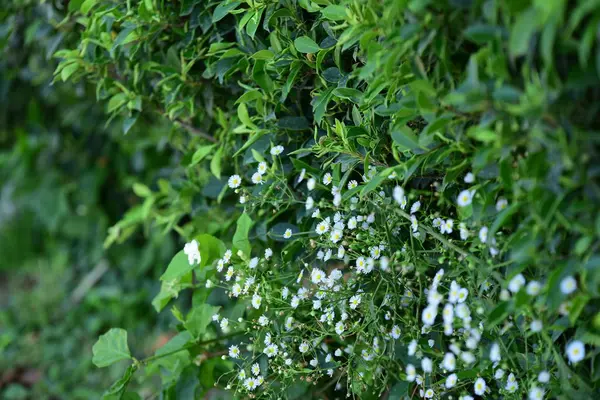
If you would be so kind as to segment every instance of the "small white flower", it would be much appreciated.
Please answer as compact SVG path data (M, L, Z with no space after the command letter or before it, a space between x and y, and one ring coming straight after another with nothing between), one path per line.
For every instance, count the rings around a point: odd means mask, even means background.
M322 270L315 268L314 270L313 268L311 275L311 279L314 284L318 284L322 282L326 277L326 275Z
M316 185L316 180L313 178L311 178L307 180L307 189L310 191L314 190L314 189Z
M279 145L271 148L270 153L271 155L275 156L279 155L284 151L284 147L280 145Z
M257 172L252 175L251 179L254 184L262 184L264 183L263 176L259 173Z
M241 177L238 175L237 174L230 176L230 178L228 180L228 186L233 189L238 188L241 184Z
M434 322L437 315L437 308L432 306L428 306L423 310L422 315L422 322L427 326L432 326Z
M416 377L416 368L411 364L407 364L405 371L407 376L407 380L411 382L415 381Z
M305 209L307 210L311 210L314 206L314 199L310 196L308 196L305 205Z
M461 240L465 240L469 238L470 234L469 230L467 228L465 223L463 222L462 221L459 225L459 231Z
M254 363L251 368L251 372L256 376L260 374L260 367L258 363Z
M530 400L542 400L544 397L544 391L536 386L532 386L530 390L529 389L528 398Z
M431 373L432 371L432 361L430 358L426 357L424 357L421 361L421 366L424 373Z
M278 346L274 344L270 344L264 349L263 353L266 354L268 358L271 358L277 355L278 353Z
M424 396L426 398L433 398L435 394L435 391L434 393L433 389L430 388L425 391Z
M261 304L262 298L258 294L254 294L252 298L252 305L255 309L259 309Z
M335 326L335 330L338 335L340 335L344 332L345 328L344 324L342 321L338 321Z
M541 285L539 282L535 281L530 281L527 285L526 290L527 294L531 296L535 296L539 294L541 289Z
M309 362L312 367L317 367L318 363L318 360L317 359L313 359Z
M508 206L508 202L507 200L503 198L499 198L496 204L496 210L499 212L503 210Z
M283 237L286 239L287 239L291 238L292 234L292 230L288 228L284 233Z
M240 354L239 346L233 345L229 347L229 356L233 358L238 358Z
M488 229L486 226L484 226L480 229L479 234L479 238L482 243L487 243Z
M201 257L200 252L198 247L198 243L195 239L190 242L185 244L184 249L184 254L187 255L188 259L188 263L191 265L198 264L201 262Z
M443 368L447 370L448 371L454 371L456 367L456 358L454 354L449 352L445 354L443 360L442 364Z
M417 348L417 341L413 339L409 344L408 349L408 354L409 356L413 356L416 352Z
M455 386L457 382L458 379L456 374L454 373L450 375L449 375L446 380L445 385L446 388L451 388Z
M400 205L402 205L403 201L405 201L405 193L403 188L399 186L396 186L393 191L393 197L396 202Z
M358 186L358 182L355 180L351 180L348 184L348 186L347 184L348 189L352 189L357 187Z
M521 287L525 285L526 281L523 275L519 274L514 277L513 277L509 283L508 288L512 293L518 293L521 288Z
M321 235L329 231L330 227L328 220L324 220L317 224L317 225L315 230L318 235Z
M229 321L225 318L223 318L220 323L220 326L223 332L227 332L228 330L229 325Z
M538 381L541 383L545 383L549 382L550 378L550 374L546 371L541 371L538 376Z
M339 259L343 259L345 255L345 249L343 245L341 245L338 247L337 258Z
M251 269L255 269L258 265L259 260L258 257L255 257L251 259L249 263L249 268Z
M577 363L585 358L585 346L580 340L576 340L569 343L566 348L566 353L568 358L571 363Z
M566 295L573 293L577 288L577 282L573 276L567 276L561 281L560 286L561 292Z
M441 233L445 233L449 234L453 232L453 221L452 219L448 219L444 221L444 222L441 226Z
M242 292L242 288L241 288L240 284L237 283L233 285L232 290L232 294L234 297L238 297Z
M265 251L265 258L268 259L273 255L273 252L271 248L267 248Z
M410 214L414 214L414 213L418 212L421 206L421 205L420 201L416 201L416 202L412 204L410 211Z
M532 332L536 333L541 331L543 327L542 321L539 320L535 320L531 322L530 328Z
M299 351L302 353L306 353L309 349L309 346L307 342L303 342L299 347Z
M355 295L351 297L349 301L350 307L351 309L355 310L361 302L361 295L359 294L360 295Z
M342 238L343 234L342 230L338 229L334 229L331 233L330 238L331 242L336 243L338 243Z
M490 360L495 363L501 361L500 347L499 346L497 343L493 343L490 350Z
M483 396L485 392L486 388L486 383L484 379L482 378L478 378L475 382L474 386L474 390L475 394L479 396Z
M243 196L243 195L239 197L239 203L241 204L245 204L246 202L246 196Z
M467 183L473 183L475 181L475 177L473 173L472 172L468 172L465 176L464 178L464 182Z
M323 184L327 186L328 185L332 182L332 175L330 173L326 173L323 178Z
M401 332L399 327L396 325L394 325L390 333L390 336L394 339L399 339L400 337Z
M297 180L297 182L298 184L302 182L304 180L306 172L306 170L304 167L301 171L301 172Z
M257 173L261 174L259 175L264 175L267 171L268 170L268 166L266 162L260 162L257 168Z
M457 203L460 207L464 207L468 206L473 203L472 202L473 197L475 193L475 191L468 190L464 190L459 193L457 200Z
M495 379L499 380L502 379L505 373L503 369L497 369L494 375Z
M269 324L269 320L265 315L261 315L258 320L258 322L261 326L265 326Z

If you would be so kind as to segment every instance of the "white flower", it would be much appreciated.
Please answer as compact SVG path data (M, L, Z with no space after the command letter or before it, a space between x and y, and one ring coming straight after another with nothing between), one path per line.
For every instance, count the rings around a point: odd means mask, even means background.
M573 293L577 288L577 282L573 276L567 276L561 281L560 286L561 292L566 295Z
M411 215L411 228L413 233L416 233L418 230L418 222L417 218L413 215Z
M415 381L416 375L416 368L411 364L407 364L405 371L407 376L407 380L411 382Z
M252 374L254 374L256 376L260 374L260 367L258 363L256 363L252 365L251 370Z
M261 303L262 299L258 294L254 294L252 298L252 306L256 309L260 308Z
M467 240L470 235L469 231L467 228L465 223L463 222L462 221L459 225L459 229L460 235L461 240Z
M495 379L499 380L503 377L505 372L504 371L503 369L497 369L494 375Z
M306 201L305 205L305 209L307 210L311 210L314 206L314 199L310 196L309 196Z
M479 234L479 238L482 243L487 243L488 229L486 226L484 226L480 229Z
M459 303L463 303L467 298L468 294L468 289L464 288L462 288L459 290L458 297L458 301Z
M318 360L317 359L313 359L308 363L313 367L317 367L318 363Z
M411 214L413 214L419 211L421 205L420 201L416 201L416 202L412 204L410 211Z
M249 263L249 268L251 269L255 269L258 265L259 260L258 257L255 257L251 259Z
M343 259L345 254L345 249L343 245L340 245L338 248L337 258L339 259Z
M405 193L403 188L399 186L396 186L393 191L393 197L396 202L400 205L402 206L402 204L405 199Z
M473 183L475 179L474 174L472 172L468 172L465 176L464 178L464 182L467 183Z
M291 304L292 308L296 309L298 306L300 301L299 297L295 296L293 296L291 300Z
M425 391L424 396L426 398L433 398L435 394L433 390L433 389L430 388Z
M571 363L577 363L585 358L585 346L580 340L576 340L569 343L566 348L566 353L568 358Z
M310 191L314 190L314 189L316 185L316 180L313 178L311 178L307 180L307 189Z
M351 180L348 184L348 186L347 184L348 189L352 189L357 187L358 186L358 182L355 180Z
M267 172L268 166L266 162L260 162L257 168L257 172L261 175L263 175Z
M329 185L332 181L332 175L330 173L326 173L323 178L323 180L322 180L324 185Z
M546 371L541 371L538 376L538 381L541 383L545 383L549 382L550 378L550 374Z
M358 222L356 217L351 217L348 221L348 227L350 230L354 230L357 226Z
M259 173L257 172L252 175L251 179L254 184L262 184L264 183L263 176Z
M226 333L228 330L229 325L229 321L225 318L223 318L220 323L220 328L221 326L222 331Z
M495 363L501 361L500 347L499 346L497 343L493 343L490 350L490 360Z
M441 226L441 233L445 233L449 234L453 232L453 221L452 219L448 219L444 221L444 222Z
M541 289L541 285L539 282L535 281L530 281L527 285L526 290L527 294L531 296L535 296L539 294Z
M434 322L437 315L437 308L433 306L428 306L423 310L422 315L422 322L427 326L432 326Z
M188 258L188 262L190 265L199 264L201 261L201 257L200 252L198 247L198 243L195 239L190 242L185 244L184 249L184 254L186 254Z
M430 358L426 357L424 357L421 361L421 366L424 373L431 373L432 371L432 361Z
M390 336L394 339L399 339L401 334L400 328L396 325L394 325L390 333Z
M309 349L309 346L307 342L303 342L299 347L299 351L302 353L306 353Z
M241 204L245 204L246 202L246 196L243 196L243 195L239 197L239 203Z
M342 321L338 321L335 326L335 330L338 335L340 335L344 332L345 328L344 324Z
M267 248L265 251L265 258L268 259L273 255L273 252L271 248Z
M484 379L482 378L478 378L475 382L474 386L474 390L475 394L479 396L483 396L485 392L486 388L486 383Z
M228 186L233 189L238 188L241 184L241 177L238 175L237 174L230 176L230 178L228 180Z
M338 229L335 229L331 232L330 239L333 243L337 243L338 242L342 239L343 235L343 234L342 230Z
M409 356L413 356L416 352L417 348L417 341L413 339L409 344L408 349L408 354Z
M274 344L269 344L264 350L264 354L266 354L268 358L271 358L277 355L278 353L278 346Z
M301 183L302 182L304 178L306 173L306 169L304 167L301 171L301 172L297 180L297 183Z
M350 307L350 308L354 310L357 308L361 301L361 295L359 294L351 297L349 301Z
M275 156L279 155L284 151L284 147L280 145L272 147L270 151L271 155Z
M317 225L315 230L318 235L321 235L329 231L330 225L328 221L329 220L324 220L317 224Z
M311 279L314 284L318 284L323 281L326 277L326 275L322 270L315 268L314 270L313 268L311 275Z
M232 289L232 293L234 297L238 297L242 292L242 288L241 288L240 284L237 283L233 285Z
M342 198L341 194L340 193L336 193L334 196L333 201L333 205L337 207L341 204Z
M287 239L291 238L292 234L292 230L288 228L284 233L283 237L286 239Z
M443 359L442 366L442 367L448 371L454 371L456 367L456 359L454 354L449 352L445 354Z
M532 386L530 390L529 389L528 398L530 400L542 400L544 397L544 391L536 386Z
M461 207L465 207L468 206L472 203L472 199L475 193L475 191L468 190L464 190L459 193L457 200L457 204Z
M507 385L506 383L505 389L511 393L513 393L517 391L519 386L514 374L512 373L510 373L507 379Z
M269 324L269 320L265 315L261 315L258 320L258 322L261 326L265 326Z
M239 346L233 345L229 347L229 356L233 358L238 358L240 354Z
M514 277L513 277L509 283L508 288L512 293L518 293L521 288L521 287L525 285L526 281L523 275L519 274Z
M506 199L502 198L499 198L496 204L496 210L499 212L503 210L507 207L508 203Z
M454 373L450 375L449 375L446 380L445 385L446 388L451 388L455 386L457 382L458 379L456 374Z
M541 331L543 327L542 321L539 320L535 320L531 322L530 328L532 332L536 333Z

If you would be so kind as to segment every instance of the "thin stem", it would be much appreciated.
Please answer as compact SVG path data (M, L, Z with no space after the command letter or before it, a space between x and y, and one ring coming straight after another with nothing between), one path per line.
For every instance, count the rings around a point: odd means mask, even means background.
M227 335L204 341L200 342L193 342L186 345L178 349L169 352L148 357L140 360L140 364L146 365L150 362L182 351L187 350L194 347L208 345L216 342L234 337L245 333L245 331L238 331Z

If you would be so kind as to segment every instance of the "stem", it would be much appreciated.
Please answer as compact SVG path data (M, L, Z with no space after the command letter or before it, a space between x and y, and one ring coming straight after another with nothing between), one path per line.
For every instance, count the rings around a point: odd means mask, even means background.
M193 342L186 345L178 349L169 352L148 357L143 359L139 361L141 365L146 365L150 362L185 350L198 346L202 346L214 343L223 340L231 338L245 333L245 331L239 331L227 335L204 341L200 342Z

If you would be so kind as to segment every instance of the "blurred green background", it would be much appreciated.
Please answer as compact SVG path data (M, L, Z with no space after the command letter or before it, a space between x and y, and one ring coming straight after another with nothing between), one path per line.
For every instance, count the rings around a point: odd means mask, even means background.
M51 55L77 37L73 21L63 20L68 2L49 2L4 0L0 10L0 399L44 399L97 398L118 376L120 369L98 369L91 364L91 348L98 336L110 327L121 327L129 331L131 347L148 353L168 339L169 323L154 312L150 301L158 290L158 278L175 251L175 238L151 231L137 233L124 243L104 249L103 244L108 227L113 226L138 199L131 192L133 182L145 182L170 173L175 157L164 144L164 127L157 121L141 121L125 135L118 120L106 125L106 116L92 89L82 84L51 83L56 62Z

